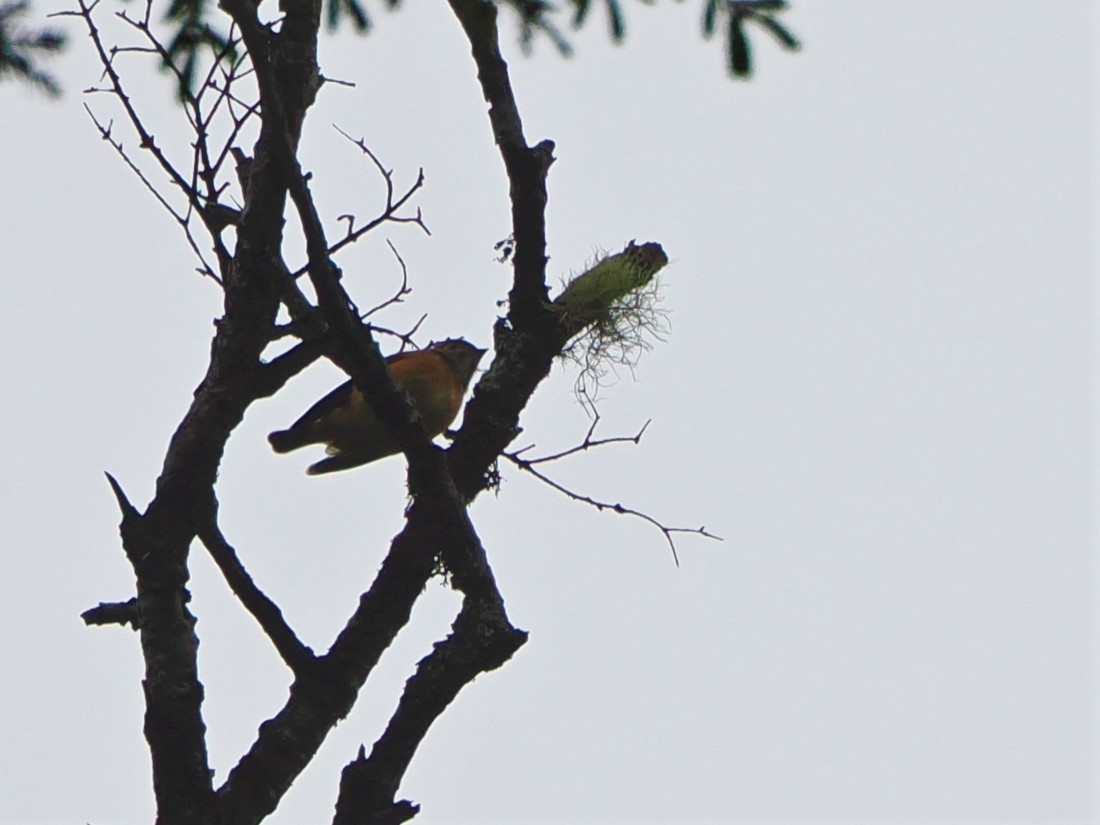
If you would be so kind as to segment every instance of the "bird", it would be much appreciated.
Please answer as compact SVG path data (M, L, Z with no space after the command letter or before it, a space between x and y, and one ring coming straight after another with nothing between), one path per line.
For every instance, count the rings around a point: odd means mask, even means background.
M267 439L276 453L286 453L307 445L325 443L328 457L309 466L307 474L318 475L360 466L400 452L399 446L369 401L350 379L318 401L287 429L270 433ZM458 414L467 388L485 351L460 338L431 344L423 350L398 353L385 359L395 383L409 394L420 415L426 433L431 438L443 433Z

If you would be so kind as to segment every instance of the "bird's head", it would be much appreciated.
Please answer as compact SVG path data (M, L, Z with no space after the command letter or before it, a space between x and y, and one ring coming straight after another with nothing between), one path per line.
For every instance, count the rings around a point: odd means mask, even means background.
M448 339L437 343L433 342L428 349L438 352L445 357L462 384L463 388L467 388L481 359L487 351L477 347L463 339L458 339Z

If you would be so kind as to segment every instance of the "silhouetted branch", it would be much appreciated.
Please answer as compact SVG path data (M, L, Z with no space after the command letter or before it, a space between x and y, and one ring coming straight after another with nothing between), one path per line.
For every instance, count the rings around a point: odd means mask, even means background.
M126 495L120 484L110 472L104 472L120 510L124 524L132 522L140 517L139 511L135 508Z
M291 379L324 355L326 343L320 336L310 336L262 366L258 374L253 377L253 388L257 398L271 397Z
M216 88L214 81L215 72L237 45L232 35L214 56L213 65L197 95L187 91L182 103L194 135L191 170L187 179L172 163L141 120L125 90L114 64L116 55L133 52L157 54L165 66L176 73L182 88L184 71L175 64L169 50L155 36L150 26L151 0L147 0L142 18L132 17L124 10L117 13L118 17L139 33L148 43L147 47L131 46L106 48L93 18L96 4L78 0L79 11L60 13L82 17L110 84L107 89L93 88L86 92L107 92L118 99L138 136L140 148L149 151L171 182L185 197L187 208L183 214L175 209L124 151L122 143L111 136L110 125L105 127L89 109L89 113L104 139L108 140L183 230L189 244L201 263L200 272L223 284L232 257L221 239L221 229L237 220L235 211L217 202L227 185L218 183L218 172L242 126L256 110L251 108L242 116L234 116L226 144L213 161L207 144L211 119L228 95L228 88L236 77L240 62L236 62L224 76L228 79L208 115L203 114L202 98L208 88ZM192 213L197 213L210 235L218 261L219 276L207 261L192 233L190 220ZM204 186L206 195L200 194L200 180Z
M226 540L216 522L216 515L211 512L209 522L198 530L198 535L223 574L232 591L261 627L292 672L299 674L316 661L313 651L299 640L297 636L284 619L281 609L256 586L253 580L239 560L234 549Z
M370 332L352 310L351 301L341 285L308 184L295 155L296 138L305 109L312 101L311 70L296 76L301 88L274 74L281 48L295 49L296 65L302 66L303 54L315 73L315 31L305 8L289 7L276 44L259 23L254 6L243 0L225 0L223 6L231 13L254 60L272 159L301 222L309 261L307 271L331 336L329 356L347 371L402 447L409 461L409 485L413 500L406 529L395 541L377 577L345 629L315 665L297 674L287 705L263 725L249 753L241 759L218 794L227 821L255 821L270 812L336 722L346 714L381 653L407 621L412 606L442 555L456 586L485 606L496 625L509 628L488 564L438 450L430 444L406 393L395 386Z
M366 760L361 757L344 768L333 823L376 822L380 816L392 816L399 812L415 814L407 802L393 803L399 783L430 727L463 688L480 674L497 668L509 659L527 639L527 633L508 624L492 599L487 603L478 597L467 595L449 638L435 644L431 653L419 662L416 672L407 681L397 709Z
M222 279L209 265L196 242L190 228L190 222L186 216L178 213L146 176L143 171L128 155L121 142L113 137L112 130L113 123L102 124L88 105L84 103L84 108L99 132L102 139L110 144L128 167L139 179L146 188L180 226L193 252L198 258L202 265L199 269L200 273L209 277L222 286Z
M391 337L396 338L401 341L401 347L403 351L407 346L415 349L419 348L413 337L428 316L424 312L417 320L410 329L404 332L400 332L371 323L371 328L374 333Z
M418 663L387 726L367 756L363 751L345 772L337 805L337 822L402 822L416 813L416 806L395 796L416 749L447 705L478 675L500 666L526 641L527 633L512 626L484 548L466 506L485 485L487 473L519 431L518 416L572 336L597 321L579 311L584 302L549 301L546 280L546 178L553 159L553 142L527 145L498 41L496 6L488 0L449 0L468 37L508 181L511 202L514 270L507 317L494 328L496 356L468 406L463 428L446 454L429 441L407 393L395 383L375 342L374 331L412 337L364 324L364 319L409 293L408 267L391 243L402 272L401 286L389 300L360 316L332 256L384 222L426 224L408 205L424 181L423 172L399 195L392 176L362 139L353 140L382 176L386 192L383 212L362 227L348 214L343 238L330 244L298 155L304 118L324 80L316 61L320 0L281 3L278 23L262 22L254 0L220 0L217 6L234 19L230 37L219 39L203 21L201 4L178 2L170 13L182 27L173 42L162 46L150 29L151 0L140 17L120 15L150 43L106 50L92 17L97 0L76 0L110 84L103 90L118 98L141 142L188 201L184 211L138 174L191 238L188 222L196 213L215 239L225 310L216 323L209 366L168 446L154 498L141 514L110 478L120 508L122 544L135 573L137 596L133 606L103 604L85 613L95 619L130 622L139 628L145 667L146 724L159 822L257 823L273 811L335 725L349 714L365 681L408 619L428 580L441 572L464 599L449 635ZM392 542L379 571L325 654L317 655L298 638L275 603L260 590L219 528L215 484L228 439L254 400L274 394L293 376L324 355L346 371L407 456L410 500L404 528ZM255 740L215 793L207 754L193 617L188 608L189 553L196 536L205 544L234 593L261 626L293 673L288 700L258 731ZM156 54L175 75L195 138L186 177L172 166L136 113L115 69L119 53ZM580 446L538 459L505 456L553 487L598 508L641 517L661 528L675 555L674 533L706 531L668 527L637 511L569 493L534 467L598 446L642 438L594 438L595 421ZM288 198L296 213L308 256L305 267L291 274L282 257ZM211 45L213 63L194 92L195 51L187 36ZM300 336L301 342L265 363L268 345L285 333ZM221 204L232 184L223 164L232 155L242 203ZM232 87L244 76L255 77L259 100L246 103ZM257 117L261 128L250 156L236 144ZM542 0L518 0L514 4L538 23ZM318 305L307 300L295 279L306 273ZM109 129L96 121L102 135L137 170ZM220 151L209 136L224 127L229 137ZM232 225L233 252L222 245L221 232ZM291 323L276 327L281 305L287 306ZM232 57L240 43L247 57ZM643 247L663 256L658 244Z
M448 0L469 41L483 95L488 103L490 124L509 179L512 211L512 227L515 244L513 285L509 295L509 323L515 330L538 329L547 327L545 306L548 294L545 274L546 254L545 214L546 200L546 177L553 158L554 143L546 139L532 148L526 142L520 116L505 63L499 48L496 6L489 0Z
M593 448L610 444L623 443L631 443L637 446L652 420L647 420L634 436L619 436L597 439L593 439L594 432L600 420L600 416L596 412L582 443L573 447L560 452L533 459L526 459L528 464L533 465L555 461ZM523 452L534 448L534 444L514 452L513 455L518 458Z
M418 170L417 179L401 195L396 197L392 170L387 170L373 152L367 147L363 138L355 140L334 124L335 129L367 155L383 177L386 187L386 203L380 214L361 227L355 228L355 216L350 214L341 215L338 219L347 221L347 227L343 238L329 246L327 254L331 256L384 223L410 223L419 226L426 234L431 235L430 231L424 222L419 207L414 216L404 216L397 214L424 184L424 174L422 168ZM307 272L309 263L292 273L291 277L296 279Z
M672 527L645 513L625 506L621 504L598 500L586 495L577 493L548 477L536 468L537 464L557 459L586 448L583 444L575 449L558 454L536 459L523 459L518 452L504 452L503 456L519 469L531 474L545 484L573 500L589 505L600 511L608 510L618 514L632 516L646 521L661 531L670 547L676 566L680 566L673 534L695 534L709 539L722 540L719 536L707 532L705 527L694 528ZM619 439L619 441L633 441L633 438ZM617 439L609 439L602 443L609 443ZM589 447L596 445L589 443Z
M198 197L189 187L187 182L177 170L157 144L152 134L148 132L124 88L121 79L114 66L113 58L109 54L102 41L99 30L93 19L93 12L98 4L98 0L89 4L84 0L77 0L78 12L64 12L59 14L78 16L84 20L90 37L105 73L110 81L110 92L120 101L132 126L138 134L141 148L149 152L172 182L190 199Z
M434 528L427 519L410 519L401 533L395 538L369 590L361 596L356 609L325 655L319 657L315 667L296 677L285 706L261 726L255 742L230 773L218 794L226 822L257 822L272 811L301 770L308 764L332 727L349 713L358 693L385 650L408 621L414 605L435 568Z
M408 284L408 273L406 264L394 245L387 239L387 244L399 263L402 274L402 281L397 291L390 297L381 303L361 314L360 320L364 320L388 307L402 302L405 296L412 293L412 291Z
M137 598L134 597L124 602L102 602L80 614L86 625L91 626L113 624L125 625L129 624L134 631L139 629L139 615L137 607Z

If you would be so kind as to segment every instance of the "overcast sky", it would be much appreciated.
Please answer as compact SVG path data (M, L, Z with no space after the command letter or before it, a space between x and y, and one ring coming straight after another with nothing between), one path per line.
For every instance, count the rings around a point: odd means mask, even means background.
M513 619L531 638L510 663L466 689L429 734L401 788L427 822L1084 822L1097 820L1097 587L1091 445L1096 307L1093 290L1095 25L1089 2L801 0L787 19L806 47L793 57L756 34L757 77L747 85L726 79L722 43L701 41L695 3L651 7L629 2L627 45L611 47L598 20L576 39L577 57L563 62L544 42L525 60L505 36L528 139L557 141L548 208L551 273L563 277L632 239L660 241L672 257L662 287L672 332L603 395L601 433L631 434L652 418L643 443L580 455L553 472L577 491L638 508L673 525L706 526L725 541L680 540L678 570L660 533L641 521L589 510L508 469L500 496L483 495L471 508ZM150 498L166 444L203 374L220 292L200 276L180 232L96 133L80 105L86 101L135 146L110 98L79 95L99 77L89 44L74 24L70 50L57 65L68 94L55 104L9 83L0 85L4 280L0 354L6 397L3 427L0 732L0 823L141 823L153 818L136 636L120 628L84 629L79 611L133 594L105 469L142 505ZM322 71L357 87L325 86L307 125L301 156L332 234L339 214L375 215L383 193L375 172L331 124L365 140L404 185L426 170L420 204L433 236L396 226L376 233L338 259L361 307L379 302L400 280L386 238L406 259L415 293L384 321L397 328L427 312L423 340L461 335L486 346L511 270L494 262L493 244L508 234L507 189L463 36L441 0L376 15L373 34L324 39ZM331 365L317 364L275 399L256 405L230 441L219 483L224 530L257 580L311 646L326 649L402 524L403 466L400 458L320 479L303 475L317 454L273 455L264 440L342 379ZM212 757L220 781L286 697L287 671L199 548L192 582ZM414 664L446 633L458 599L435 581L363 694L270 821L291 825L329 820L341 766L376 738ZM542 386L524 417L520 442L550 452L579 442L589 422L571 392L576 373L563 366ZM164 78L134 55L122 68L158 141L177 150L187 141Z

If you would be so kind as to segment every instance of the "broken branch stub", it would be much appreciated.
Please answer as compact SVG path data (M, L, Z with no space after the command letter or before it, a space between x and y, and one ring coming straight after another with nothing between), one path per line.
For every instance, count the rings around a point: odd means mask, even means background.
M645 288L668 262L668 258L660 244L651 241L637 246L632 240L623 252L606 257L568 283L563 292L551 303L566 333L570 338L590 326L604 324L611 320L614 310L631 294Z

